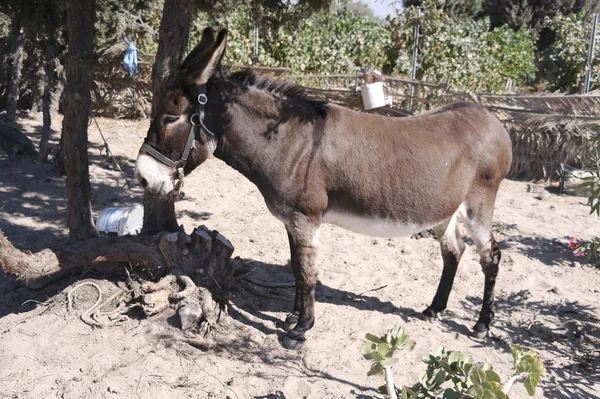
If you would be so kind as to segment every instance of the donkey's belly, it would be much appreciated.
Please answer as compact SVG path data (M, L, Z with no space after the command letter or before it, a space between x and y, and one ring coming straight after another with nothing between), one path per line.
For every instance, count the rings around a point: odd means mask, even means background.
M383 237L390 237L405 236L417 233L432 227L436 223L430 224L416 224L399 221L359 216L351 214L328 210L324 214L322 219L323 223L331 224L359 233L372 236Z

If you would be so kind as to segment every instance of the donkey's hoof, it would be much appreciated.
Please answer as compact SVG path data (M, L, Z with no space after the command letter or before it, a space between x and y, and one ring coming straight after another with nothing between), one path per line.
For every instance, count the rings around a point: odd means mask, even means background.
M434 311L430 309L427 309L421 313L417 313L418 317L423 320L432 322L437 320L441 320L439 313Z
M298 321L290 323L287 319L283 322L282 327L282 329L286 332L290 331L291 330L297 325L297 322Z
M285 349L292 350L298 350L302 349L305 343L306 339L304 338L300 340L291 338L287 335L283 338L282 345Z
M482 323L477 323L473 329L472 334L473 337L480 339L487 337L489 333L489 329Z
M283 331L287 332L294 328L296 325L298 321L298 315L294 314L290 314L289 313L282 325Z

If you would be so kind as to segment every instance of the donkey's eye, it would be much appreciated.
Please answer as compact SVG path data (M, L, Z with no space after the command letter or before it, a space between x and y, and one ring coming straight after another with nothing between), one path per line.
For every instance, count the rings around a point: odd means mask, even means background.
M163 120L163 124L166 126L167 125L178 121L179 120L179 116L167 115L169 116L165 116Z

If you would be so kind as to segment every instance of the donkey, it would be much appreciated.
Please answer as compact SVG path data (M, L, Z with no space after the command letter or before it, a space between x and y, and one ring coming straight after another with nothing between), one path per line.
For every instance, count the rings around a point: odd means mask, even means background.
M159 107L137 159L135 173L147 196L165 197L173 194L183 178L213 154L241 173L258 187L270 212L286 226L291 252L291 263L296 281L294 308L285 321L287 333L282 343L288 349L299 348L305 341L305 334L314 324L315 287L317 282L316 259L321 224L330 223L363 234L385 237L409 235L432 227L439 241L443 259L443 273L433 301L423 312L424 317L433 318L446 308L458 264L465 247L457 226L457 216L462 217L480 255L480 262L485 279L482 308L473 332L476 337L485 338L493 317L494 290L501 253L491 231L495 200L500 183L509 171L512 155L509 135L498 120L484 108L470 103L457 103L437 108L414 117L392 118L357 112L329 103L308 100L300 87L256 75L249 71L226 73L219 67L226 48L227 30L220 30L216 36L210 27L203 32L201 41L182 63L176 79L161 98Z

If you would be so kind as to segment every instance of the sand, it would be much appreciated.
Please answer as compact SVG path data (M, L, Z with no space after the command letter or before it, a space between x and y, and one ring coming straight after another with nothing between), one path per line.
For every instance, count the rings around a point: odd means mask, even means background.
M467 239L467 249L460 264L448 306L440 321L428 322L414 316L431 302L441 274L442 263L438 242L432 238L375 238L324 225L321 236L315 324L302 351L287 351L278 343L283 334L277 323L292 307L292 289L279 289L274 293L289 297L285 300L268 299L246 291L236 295L229 310L229 320L219 332L219 344L204 352L174 338L180 334L172 309L147 319L131 318L116 327L93 328L80 321L80 314L97 300L93 287L82 287L74 295L74 311L69 314L64 293L83 281L96 282L108 296L126 276L120 268L81 268L38 289L0 274L0 398L360 398L381 397L374 390L384 383L383 377L366 377L370 365L360 354L366 332L380 334L400 323L417 343L413 352L399 353L400 363L393 367L397 384L413 385L424 366L420 358L440 346L465 352L476 360L491 363L504 379L513 374L509 342L536 350L549 372L536 392L536 398L600 398L600 268L574 256L568 246L568 238L600 233L598 217L589 214L585 198L553 195L544 200L536 199L543 187L532 183L504 180L497 199L494 230L503 252L497 284L496 318L492 326L493 339L477 340L468 335L480 309L484 278L472 243ZM259 192L247 179L213 157L186 179L184 198L176 203L178 219L189 231L202 223L229 238L242 262L253 267L252 279L273 282L293 282L285 227L269 213ZM36 251L67 240L64 178L53 173L52 166L22 162L11 166L0 152L0 228L17 247ZM125 174L118 172L101 152L103 142L94 123L89 130L90 173L95 217L106 207L141 204L143 193L133 178L134 161L148 126L148 121L122 121L98 118L98 123ZM21 116L20 125L37 145L42 115L30 114ZM511 398L528 397L522 386L513 390ZM54 131L60 132L60 115L54 115ZM57 132L51 144L56 147Z

